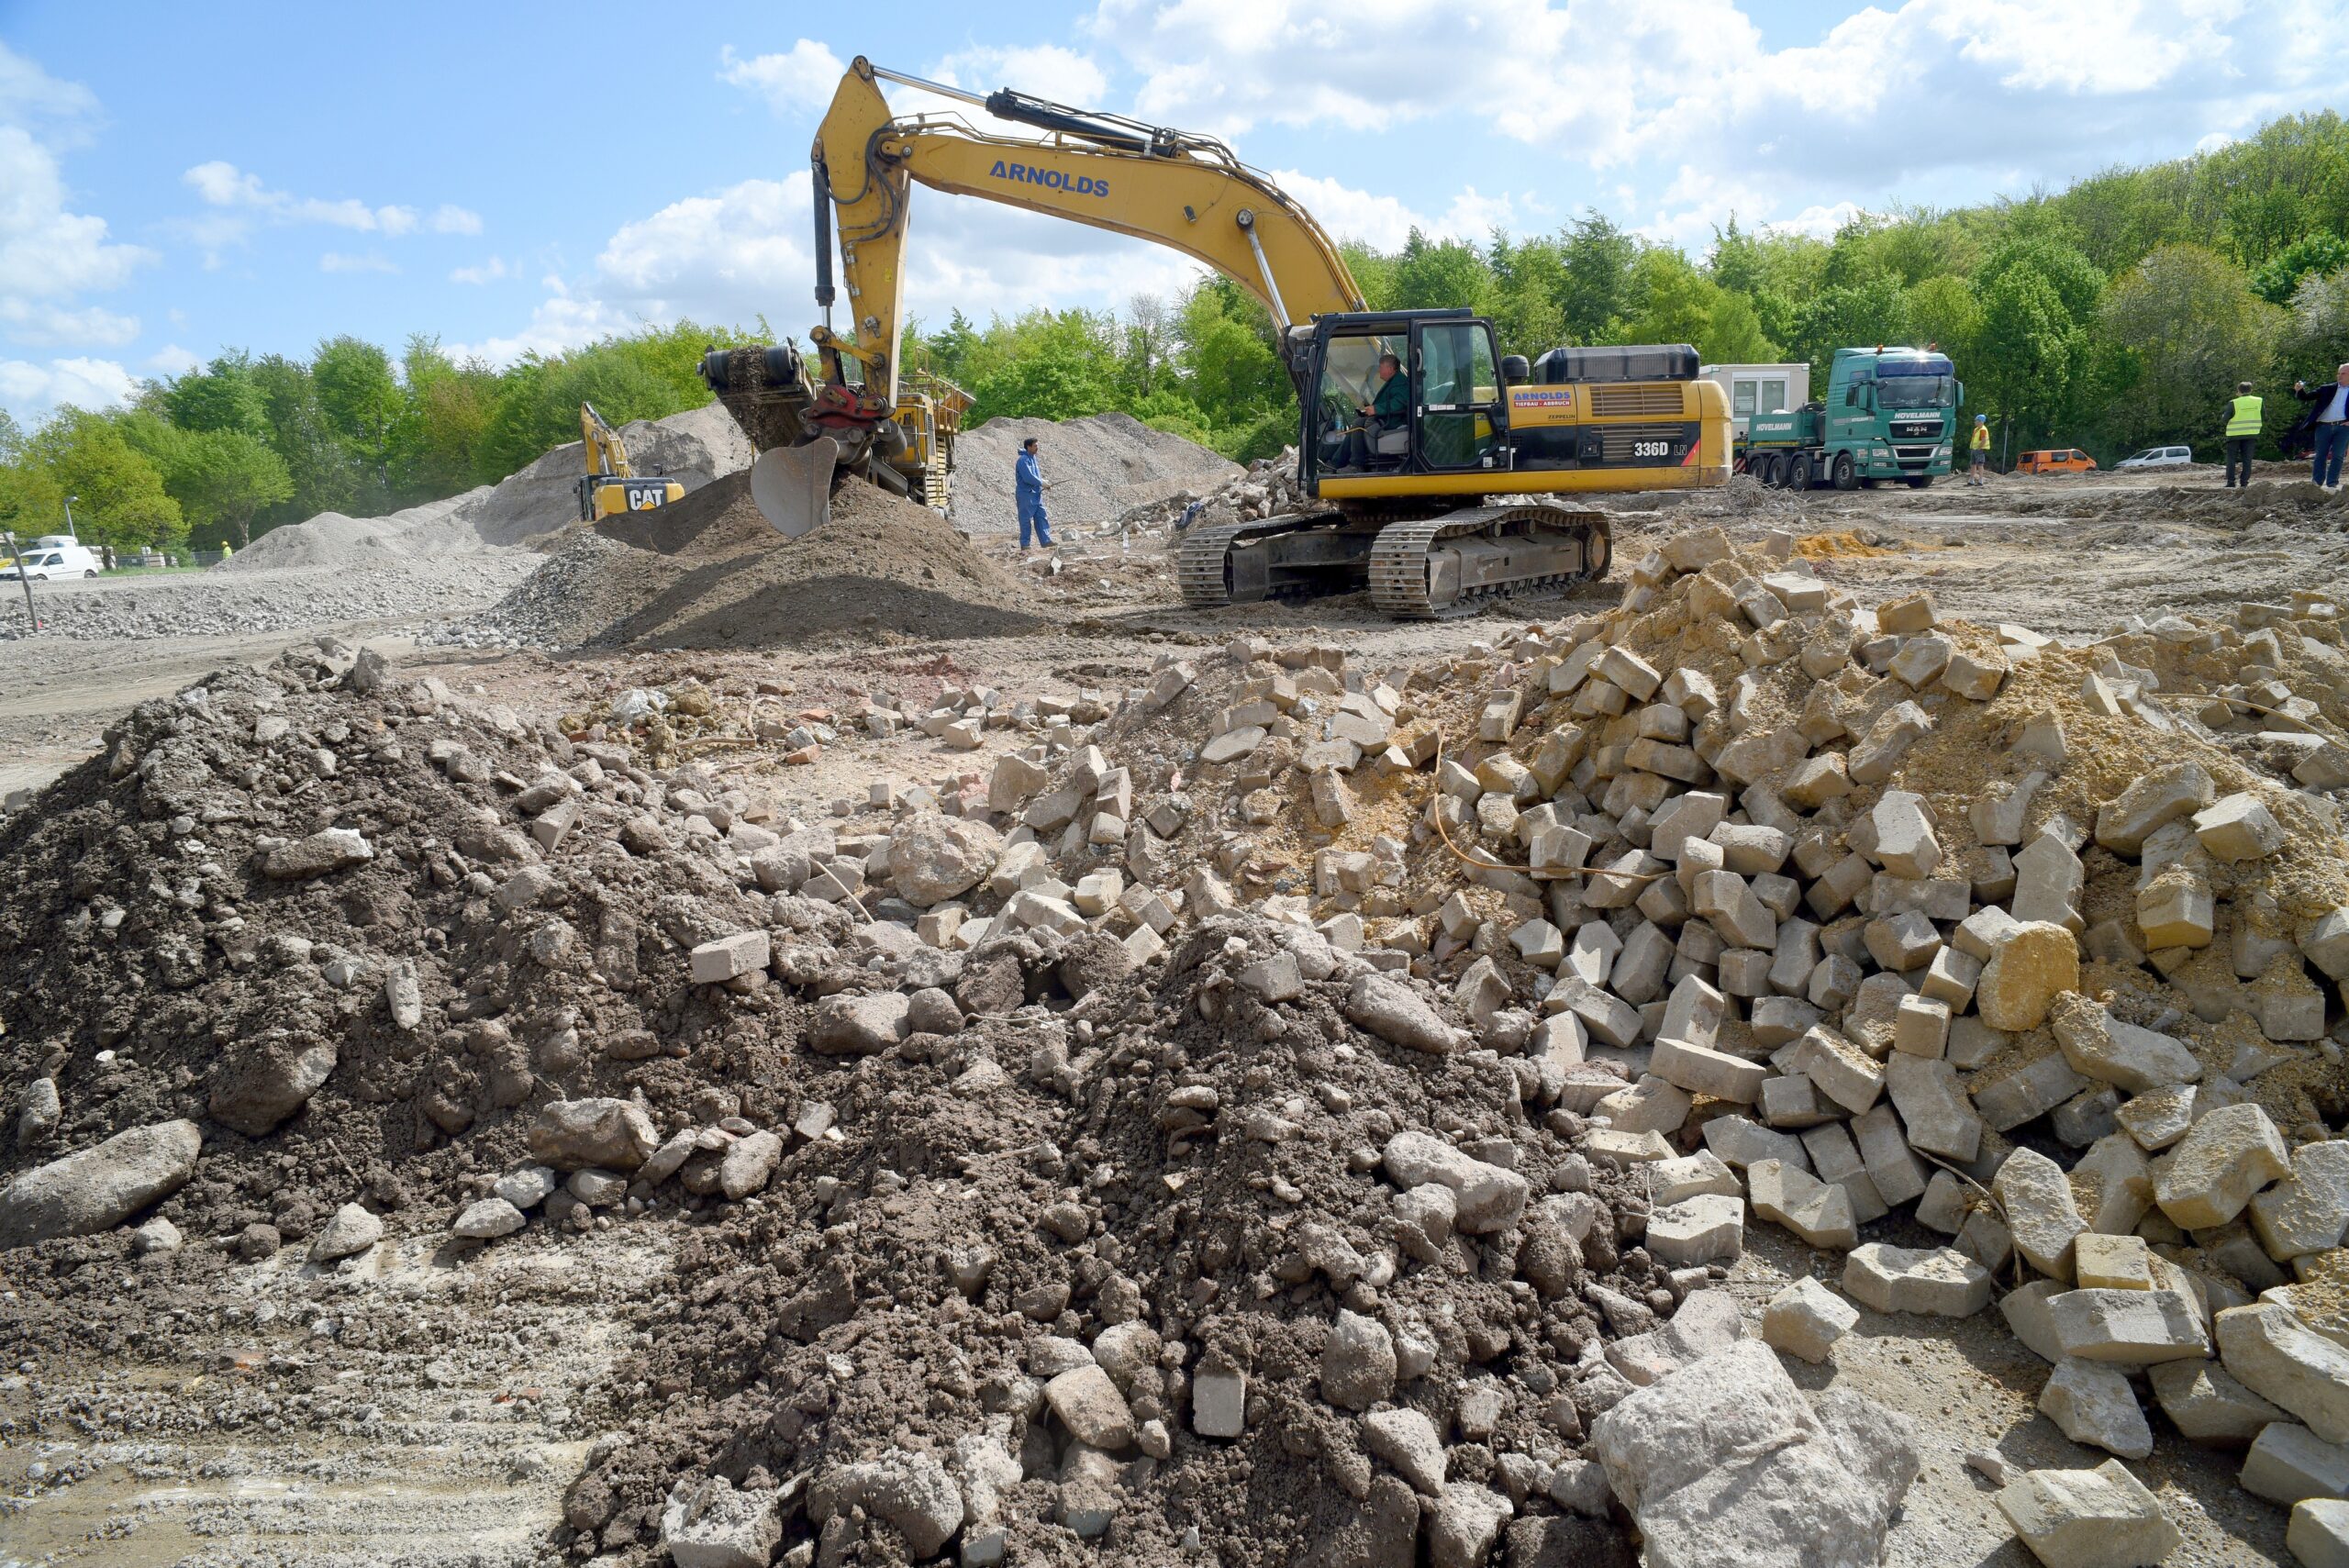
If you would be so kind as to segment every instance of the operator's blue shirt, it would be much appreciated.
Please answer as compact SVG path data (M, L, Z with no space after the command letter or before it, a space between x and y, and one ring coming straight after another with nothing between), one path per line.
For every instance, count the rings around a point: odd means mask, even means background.
M1016 461L1016 493L1019 497L1040 501L1043 486L1036 453L1022 451Z

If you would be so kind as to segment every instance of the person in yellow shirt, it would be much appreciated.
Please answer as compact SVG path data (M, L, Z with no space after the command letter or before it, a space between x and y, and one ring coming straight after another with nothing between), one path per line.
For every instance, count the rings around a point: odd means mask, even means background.
M1968 486L1979 486L1987 484L1986 473L1989 456L1990 438L1986 416L1977 414L1971 436L1969 472L1967 482Z
M2253 395L2253 383L2245 381L2238 383L2238 395L2232 400L2224 430L2225 487L2248 487L2254 452L2262 428L2263 398Z

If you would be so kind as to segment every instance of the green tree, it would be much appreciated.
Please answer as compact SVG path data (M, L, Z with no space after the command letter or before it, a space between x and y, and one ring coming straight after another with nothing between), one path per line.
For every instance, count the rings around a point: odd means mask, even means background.
M2269 257L2250 276L2254 292L2275 306L2288 305L2305 276L2329 274L2349 266L2349 241L2329 231L2317 231L2301 236Z
M1563 284L1557 300L1569 342L1589 344L1616 340L1617 325L1634 308L1631 295L1631 270L1642 248L1637 238L1620 229L1595 209L1586 209L1584 217L1569 223L1561 233Z
M186 517L190 535L206 542L232 536L238 549L250 545L252 520L263 508L290 499L294 492L293 479L283 459L264 442L239 430L208 430L191 434L178 466L170 477L170 488Z
M1628 292L1633 303L1631 319L1620 328L1623 340L1642 343L1697 343L1705 336L1718 289L1676 250L1655 248L1642 251L1631 267Z
M255 381L251 358L244 350L233 350L216 357L205 371L192 372L169 381L162 394L163 409L173 425L186 431L233 430L259 438L269 430L268 408L262 390Z
M394 490L390 468L393 431L403 413L404 397L388 356L381 348L347 334L322 341L312 360L311 374L328 428L357 464L356 481L362 505L379 508L390 505Z
M1765 334L1752 300L1745 295L1717 288L1704 331L1697 344L1705 361L1711 363L1776 363L1783 350Z
M2200 246L2163 245L2115 281L2103 304L2099 327L2130 373L2115 384L2105 428L2120 445L2132 447L2162 441L2212 442L2223 425L2222 412L2238 381L2264 382L2287 320L2285 312L2253 294L2244 272L2228 259Z
M1490 270L1473 244L1453 238L1431 241L1415 228L1410 230L1395 272L1395 309L1462 308L1483 310L1494 279Z
M1942 274L1923 280L1906 290L1905 304L1909 339L1918 345L1934 344L1955 361L1961 377L1968 373L1968 362L1979 328L1981 313L1971 284L1964 278Z
M329 429L308 364L272 353L255 361L250 374L265 406L268 442L285 463L295 487L291 499L267 510L260 520L270 525L306 518L328 511L347 512L357 505L356 474L350 457Z
M1905 342L1907 336L1907 301L1898 279L1881 272L1864 283L1823 288L1795 310L1789 352L1812 365L1812 386L1823 389L1835 350L1846 347L1867 347Z
M184 540L185 526L179 505L165 492L161 474L150 460L130 444L117 423L104 416L67 406L55 413L26 444L23 462L45 469L48 494L76 496L75 519L83 542L128 548L151 544L161 548L178 548Z

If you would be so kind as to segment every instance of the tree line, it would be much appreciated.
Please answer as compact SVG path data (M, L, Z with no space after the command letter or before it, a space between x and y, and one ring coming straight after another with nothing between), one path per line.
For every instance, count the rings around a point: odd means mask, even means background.
M1838 346L1934 342L1957 361L1970 411L1989 415L2010 450L2080 445L2105 461L2143 446L2180 442L2215 450L2234 384L2248 379L2268 396L2270 441L2290 423L2290 382L2325 380L2349 354L2349 124L2329 111L2273 120L2253 138L2183 160L2102 172L2066 188L1947 210L1908 208L1856 216L1827 239L1726 223L1698 254L1642 239L1592 210L1547 235L1435 239L1415 231L1397 250L1341 241L1373 309L1469 306L1493 318L1505 352L1534 356L1561 344L1690 342L1711 362L1809 361L1818 387ZM0 523L29 535L56 530L68 495L86 539L122 545L212 546L324 511L371 516L494 482L577 435L577 404L587 399L614 422L663 417L709 401L694 368L707 347L771 339L763 318L752 332L678 322L496 369L415 336L398 357L350 335L323 340L307 360L228 350L189 373L146 384L128 408L60 411L28 433L0 414ZM1036 309L980 327L957 313L940 329L909 323L900 357L955 379L977 398L972 419L1125 412L1243 462L1273 453L1294 438L1296 406L1266 314L1230 280L1207 275L1174 298L1140 295L1120 310Z

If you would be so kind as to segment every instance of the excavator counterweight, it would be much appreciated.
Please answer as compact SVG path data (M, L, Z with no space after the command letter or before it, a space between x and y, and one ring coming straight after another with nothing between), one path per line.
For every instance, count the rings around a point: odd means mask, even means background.
M795 539L821 525L839 484L863 480L941 506L967 393L899 362L907 215L912 185L980 197L1166 245L1226 275L1265 307L1299 402L1298 483L1312 505L1286 516L1195 531L1180 547L1177 577L1185 602L1198 607L1366 588L1380 607L1410 617L1464 614L1515 593L1549 590L1605 575L1610 558L1606 517L1586 496L1720 484L1730 473L1728 404L1686 345L1552 351L1539 364L1500 355L1490 322L1462 308L1373 313L1334 242L1303 206L1219 140L1001 90L986 96L882 69L860 56L842 77L811 149L819 307L813 367L790 345L712 352L703 373L761 451L751 489L769 522ZM974 127L954 112L896 117L880 91L888 80L988 112L995 123ZM837 332L830 315L843 295L852 317ZM841 287L829 266L836 232ZM1043 134L1006 135L1005 122Z

